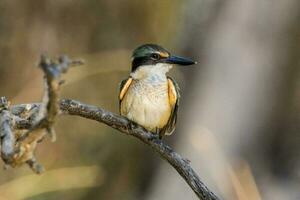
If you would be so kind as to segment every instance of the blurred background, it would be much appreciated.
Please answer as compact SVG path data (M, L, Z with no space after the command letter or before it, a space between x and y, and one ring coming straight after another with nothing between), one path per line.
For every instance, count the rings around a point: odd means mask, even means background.
M118 83L129 74L131 51L143 43L158 43L175 54L190 57L198 61L198 65L184 68L177 67L170 73L178 82L181 88L182 99L179 111L177 131L170 137L165 139L177 152L189 159L203 181L216 193L224 199L252 200L265 199L300 199L300 22L300 1L295 0L275 1L247 0L243 1L231 0L226 1L220 0L146 0L142 1L76 0L29 1L1 0L0 8L0 96L5 96L14 104L40 101L43 89L42 74L37 65L41 53L46 53L51 56L66 54L74 58L83 58L87 65L72 69L63 78L67 81L62 88L61 98L73 98L89 104L93 104L118 113ZM49 139L44 141L38 148L37 157L47 170L43 175L36 175L26 166L16 169L0 170L0 200L100 199L144 200L197 199L195 195L176 171L145 145L133 138L125 136L104 125L78 117L62 116L56 124L57 142L51 143Z

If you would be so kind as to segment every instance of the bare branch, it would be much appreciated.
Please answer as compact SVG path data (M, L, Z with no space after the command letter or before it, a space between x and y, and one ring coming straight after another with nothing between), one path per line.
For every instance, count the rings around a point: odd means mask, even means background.
M43 167L37 163L34 153L38 143L49 133L54 137L54 131L53 126L59 114L74 115L93 120L103 123L125 134L137 138L148 145L170 164L174 167L200 199L205 200L215 200L219 199L216 195L207 188L196 173L192 168L189 161L183 158L154 134L146 130L142 127L126 118L92 105L87 105L74 100L66 99L59 101L59 89L61 84L60 75L68 70L69 66L77 65L83 63L80 61L70 61L66 56L59 59L57 63L48 59L42 55L40 65L45 75L45 89L42 103L25 104L17 105L9 107L5 98L1 98L0 105L0 129L2 158L6 164L15 167L26 163L32 168L34 172L39 173L43 172Z
M49 59L44 55L42 54L39 66L45 74L44 81L45 88L42 103L36 105L36 104L27 105L18 109L13 109L13 115L10 114L8 106L7 107L4 101L0 118L3 122L1 124L4 130L1 142L2 142L2 158L7 165L14 167L22 165L23 163L27 163L31 167L34 172L39 173L43 172L43 167L39 164L38 164L34 154L37 144L42 140L48 132L54 142L56 136L53 127L57 116L59 112L59 91L62 81L60 78L62 73L66 73L70 66L75 66L83 63L80 61L72 61L66 56L60 57L57 62ZM23 133L17 134L13 134L11 130L12 124L9 122L13 120L15 129L24 129L28 130Z
M60 101L60 108L63 114L68 115L74 115L98 121L98 122L103 123L123 133L137 138L146 144L152 147L155 151L159 153L161 157L170 163L184 179L189 185L200 199L207 200L214 200L219 199L215 194L208 189L200 179L196 172L192 168L189 161L183 158L177 153L173 149L158 138L158 136L146 130L142 127L126 118L103 109L92 105L87 105L82 103L78 101L68 99L64 99ZM20 105L17 105L12 108L13 113L17 113L17 111L22 110L26 107L31 107L31 104L24 104ZM30 122L28 120L27 122L17 125L17 127L21 127L25 124L25 126L30 126ZM38 103L33 105L38 106Z
M14 148L15 138L12 129L12 119L11 114L9 110L9 104L5 97L1 97L0 100L0 127L1 147L1 156L5 163L10 163L12 162L12 158L14 154Z
M75 115L90 119L92 119L105 124L118 130L123 133L137 138L146 144L150 146L157 152L161 155L161 157L170 163L184 179L189 185L200 199L207 200L214 200L219 199L216 195L207 188L193 169L190 165L190 162L183 158L177 153L173 149L158 138L158 136L146 130L142 127L130 121L126 118L115 114L100 108L94 106L83 104L74 100L66 99L61 101L60 107L63 112L71 115Z

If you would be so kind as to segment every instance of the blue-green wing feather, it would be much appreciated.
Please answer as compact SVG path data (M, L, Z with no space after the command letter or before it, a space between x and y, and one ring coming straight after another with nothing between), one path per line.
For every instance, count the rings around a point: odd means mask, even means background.
M119 95L121 93L128 80L131 78L129 77L125 79L120 82L119 89ZM122 99L119 98L119 112L121 115L121 103Z
M178 85L171 77L167 77L173 84L176 92L176 96L177 96L176 102L172 109L170 117L167 124L166 125L160 132L160 137L162 137L164 135L170 135L174 132L176 125L177 119L177 115L179 106L180 96L179 90L180 90Z

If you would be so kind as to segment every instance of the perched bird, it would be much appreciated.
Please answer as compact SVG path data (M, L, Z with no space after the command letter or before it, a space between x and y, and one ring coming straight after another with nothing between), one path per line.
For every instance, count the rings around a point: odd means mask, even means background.
M119 106L120 114L142 126L146 129L156 134L161 138L165 135L171 135L175 128L180 95L179 94L179 89L177 83L170 77L165 74L171 69L174 64L181 65L192 65L197 63L190 59L171 55L168 51L159 45L151 44L145 44L135 49L132 56L132 63L131 72L128 78L122 81L120 85L119 102Z

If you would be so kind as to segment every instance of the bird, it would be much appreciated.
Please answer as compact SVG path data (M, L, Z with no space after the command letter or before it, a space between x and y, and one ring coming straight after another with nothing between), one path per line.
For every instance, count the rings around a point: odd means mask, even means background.
M175 65L180 65L184 66L196 64L196 62L191 59L172 55L164 48L156 44L145 44L136 48L133 52L131 60L131 71L128 77L121 81L119 93L119 111L121 115L134 122L142 126L147 130L158 135L161 140L166 135L170 135L174 132L177 120L177 115L180 97L179 89L178 85L174 79L167 75L170 69Z

